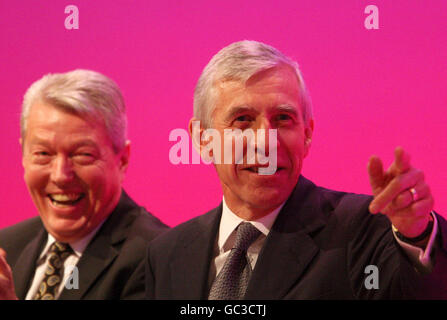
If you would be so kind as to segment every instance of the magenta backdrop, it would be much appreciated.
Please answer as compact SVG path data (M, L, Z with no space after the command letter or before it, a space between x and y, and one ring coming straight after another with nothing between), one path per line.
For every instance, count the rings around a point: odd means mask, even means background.
M168 156L170 147L175 143L168 140L171 129L186 128L192 113L193 89L201 71L213 54L231 42L244 39L258 40L273 45L299 62L313 100L316 125L311 153L304 163L304 175L318 184L331 188L361 193L370 193L366 164L370 155L380 155L387 166L392 162L394 146L401 145L411 153L413 164L423 169L435 198L435 209L447 217L447 171L445 165L447 154L446 106L447 98L447 0L367 1L321 1L248 1L234 0L216 1L78 0L66 1L0 1L0 59L1 63L0 134L3 142L0 160L0 227L7 226L37 214L24 183L19 144L19 115L22 96L29 85L44 74L82 68L97 70L113 78L121 87L128 107L129 135L133 147L131 161L124 187L134 199L172 226L205 212L218 204L221 199L221 189L213 167L204 165L171 165ZM379 30L368 30L364 27L365 7L374 3L379 9ZM79 30L66 30L64 9L71 3L79 8Z

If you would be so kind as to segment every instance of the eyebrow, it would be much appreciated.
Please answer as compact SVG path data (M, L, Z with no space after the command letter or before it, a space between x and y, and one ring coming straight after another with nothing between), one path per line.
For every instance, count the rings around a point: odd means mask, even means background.
M275 108L277 112L278 111L290 113L296 116L298 116L298 113L296 108L288 104L284 104L280 105Z
M34 138L28 139L29 143L33 145L37 144L47 146L50 144L47 140L36 137L32 137ZM23 142L25 142L25 139L23 139Z
M89 146L97 148L98 146L99 145L92 140L90 139L83 139L78 141L77 141L70 147L77 148L85 146ZM51 146L51 143L44 139L38 137L34 137L34 138L30 140L30 143L33 145Z

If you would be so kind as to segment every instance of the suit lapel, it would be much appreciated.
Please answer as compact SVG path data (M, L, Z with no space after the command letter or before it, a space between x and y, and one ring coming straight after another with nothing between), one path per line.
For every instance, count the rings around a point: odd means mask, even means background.
M16 293L17 297L21 300L25 299L30 286L33 279L36 267L36 263L39 256L42 250L44 245L47 238L47 234L42 227L38 234L24 249L17 260L13 269L14 271L13 275Z
M110 240L102 236L100 236L93 241L84 252L76 267L78 268L79 284L79 289L68 289L64 288L59 298L61 300L65 300L82 299L100 274L109 266L118 254L118 251L111 246Z
M117 206L107 219L84 251L81 258L76 266L78 268L79 284L79 289L68 289L64 288L59 298L61 300L83 299L97 279L102 273L115 259L119 253L119 245L126 239L129 227L135 217L127 212L132 209L132 200L123 192L119 202Z
M315 185L303 177L300 177L299 182L293 193L280 212L267 238L259 256L246 293L245 299L282 299L298 280L319 250L312 237L312 233L322 228L325 224L324 214L319 209L319 198Z
M182 299L206 299L208 291L208 280L213 253L215 241L218 230L222 209L221 205L203 216L199 217L193 226L191 231L185 234L179 242L180 249L176 250L179 254L171 263L172 292L174 297L182 297Z

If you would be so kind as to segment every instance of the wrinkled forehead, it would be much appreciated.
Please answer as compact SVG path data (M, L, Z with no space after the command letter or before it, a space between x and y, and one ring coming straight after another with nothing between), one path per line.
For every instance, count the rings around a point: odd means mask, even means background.
M271 67L264 68L254 71L251 73L235 73L231 76L227 76L224 74L216 74L213 81L213 86L218 88L232 83L239 83L248 86L256 84L257 82L269 77L274 77L286 79L293 82L296 86L296 90L299 91L299 78L295 69L287 64L281 63Z
M301 105L301 101L299 85L296 75L292 68L287 67L277 67L266 69L256 73L246 80L236 79L231 78L223 79L215 83L214 89L215 91L215 107L214 111L220 112L225 111L229 108L256 107L255 105L250 106L250 101L254 99L257 103L264 102L261 97L265 96L265 102L270 102L272 107L278 108L286 106L290 109L294 108L302 110ZM297 109L297 113L300 113Z
M76 134L87 135L92 132L102 133L100 134L107 136L107 131L103 122L98 118L88 114L84 114L70 109L46 103L40 102L32 105L29 113L26 119L26 129L23 133L22 140L29 139L37 135L45 133L46 135L50 135L51 133L58 134L58 137L73 136Z
M266 78L271 79L276 79L279 83L283 84L286 82L290 85L294 87L297 92L299 91L299 80L297 75L295 69L288 65L284 64L279 64L279 65L261 70L253 74L245 80L245 85L248 86L255 85L259 82L265 80Z
M76 109L70 106L59 103L55 103L39 100L32 105L25 119L26 128L36 123L45 124L57 123L62 116L81 120L93 126L105 126L105 121L99 112L91 108L83 110L84 109Z

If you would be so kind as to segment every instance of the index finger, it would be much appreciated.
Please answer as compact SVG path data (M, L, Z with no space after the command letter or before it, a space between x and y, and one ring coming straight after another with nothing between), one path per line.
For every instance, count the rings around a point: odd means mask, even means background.
M394 161L388 170L390 174L396 175L407 172L411 167L410 161L410 157L409 153L404 150L401 146L397 146L394 152L395 159Z

